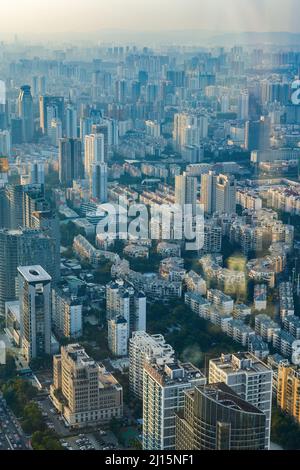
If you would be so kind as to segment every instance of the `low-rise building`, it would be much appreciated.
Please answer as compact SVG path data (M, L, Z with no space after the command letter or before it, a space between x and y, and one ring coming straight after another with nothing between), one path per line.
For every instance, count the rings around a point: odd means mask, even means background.
M129 244L124 248L123 252L126 256L137 259L148 259L149 257L149 250L147 246L138 245L134 244Z
M166 257L180 257L181 255L181 249L180 244L164 242L160 242L157 246L157 253L161 256L165 258Z
M184 278L184 283L188 291L189 291L202 295L206 295L207 291L207 287L206 282L201 276L194 271L190 270L192 271L187 272Z
M259 336L255 334L256 335L253 335L249 336L248 343L248 351L254 355L254 356L263 361L268 357L270 352L269 349L268 344Z
M254 292L254 309L258 311L266 310L267 308L267 286L264 284L257 284L259 285L255 285Z
M232 298L221 291L215 289L211 289L207 291L207 298L216 308L222 312L231 313L233 312L234 304L234 302Z
M289 315L291 316L287 316L283 321L284 329L294 337L298 340L300 339L300 317L293 315Z
M275 332L279 332L281 329L280 325L271 319L268 315L264 314L260 314L255 317L255 330L256 334L260 336L268 343L272 343L273 341L273 337Z
M280 311L280 315L282 322L286 317L293 316L295 313L294 301L293 294L293 287L291 282L284 282L279 285L279 291Z
M210 317L209 310L210 312L211 303L206 299L200 295L192 292L187 292L185 295L185 304L190 307L192 311L204 319L209 319Z
M293 350L293 345L296 340L296 338L294 337L289 333L281 329L280 331L276 332L274 332L273 337L273 347L285 357L290 358L292 354Z
M250 326L246 325L243 321L239 320L231 319L227 324L227 334L235 341L241 344L245 347L248 346L248 342L250 337L255 335L254 329L253 331Z

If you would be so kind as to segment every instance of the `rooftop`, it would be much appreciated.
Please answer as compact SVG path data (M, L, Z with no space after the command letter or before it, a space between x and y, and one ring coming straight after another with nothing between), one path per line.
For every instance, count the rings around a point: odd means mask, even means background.
M39 265L35 265L33 266L24 266L18 267L18 272L24 277L27 282L31 283L46 282L50 282L52 279L50 275L40 266Z
M220 358L210 360L210 363L212 363L227 373L232 374L243 371L249 374L254 373L252 374L267 372L271 369L252 354L248 352L240 352L235 354L222 354Z

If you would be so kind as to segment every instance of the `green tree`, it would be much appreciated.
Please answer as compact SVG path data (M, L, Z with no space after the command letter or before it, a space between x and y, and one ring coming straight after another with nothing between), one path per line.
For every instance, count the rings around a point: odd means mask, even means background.
M64 450L57 437L56 434L50 431L37 431L32 435L31 444L34 450Z

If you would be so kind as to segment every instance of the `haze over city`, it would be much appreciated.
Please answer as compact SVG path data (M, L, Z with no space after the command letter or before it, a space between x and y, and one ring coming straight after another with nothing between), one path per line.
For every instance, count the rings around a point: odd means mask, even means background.
M219 31L283 31L296 32L300 31L297 0L287 0L283 2L278 0L153 0L149 2L137 0L112 0L108 2L103 0L51 0L40 1L36 0L12 0L8 2L1 2L1 33L12 33L49 34L65 32L94 32L99 30L112 29L138 31L202 30Z

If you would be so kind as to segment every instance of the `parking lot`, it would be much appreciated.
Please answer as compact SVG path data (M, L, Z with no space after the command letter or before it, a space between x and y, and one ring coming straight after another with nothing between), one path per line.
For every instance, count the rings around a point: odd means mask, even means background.
M28 450L27 440L21 429L19 424L16 418L9 408L7 407L4 399L0 396L0 450Z
M76 436L71 437L62 439L60 441L62 445L65 449L70 451L75 450L85 451L90 450L111 450L120 448L117 443L115 436L111 432L107 432L98 428L95 432L91 433L84 433L82 432Z
M57 433L61 437L60 441L63 447L67 450L106 450L121 449L114 434L109 431L103 429L99 426L94 430L88 431L69 429L65 424L63 419L55 408L49 397L44 397L46 398L39 399L37 403L42 413L48 427Z

